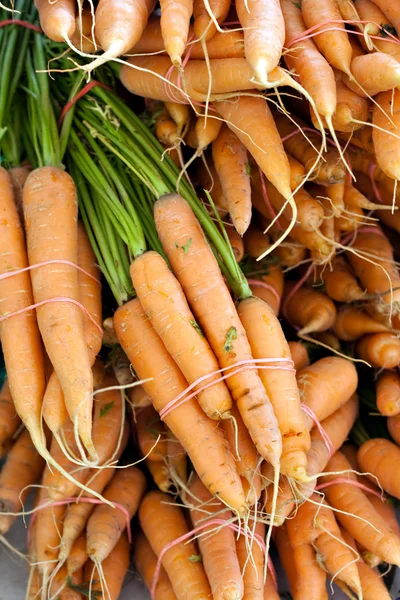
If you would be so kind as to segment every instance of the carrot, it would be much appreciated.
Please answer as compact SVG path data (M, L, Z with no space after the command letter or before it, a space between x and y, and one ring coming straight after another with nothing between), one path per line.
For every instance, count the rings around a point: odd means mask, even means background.
M225 447L222 432L216 429L214 423L201 410L195 399L190 399L164 417L164 421L180 442L189 456L197 472L202 475L202 481L212 493L217 493L221 499L235 510L241 512L245 510L243 492L232 457ZM151 398L156 411L160 411L188 387L186 381L148 320L137 299L129 302L117 310L114 317L116 330L121 343L140 379L153 378L153 380L143 384L145 390Z
M194 33L196 37L207 42L214 37L217 30L215 22L222 23L227 16L230 8L230 0L194 0L193 5L194 26L193 27ZM210 10L213 16L210 15Z
M104 53L86 66L85 70L92 70L108 61L118 57L129 51L139 40L146 26L148 18L154 8L155 0L130 0L127 2L121 3L116 0L100 0L96 8L95 17L95 35Z
M162 35L164 42L165 48L174 66L180 67L188 38L189 26L193 10L193 0L188 0L185 2L176 2L176 0L160 0L161 18L160 22Z
M126 534L122 533L116 545L108 556L103 562L100 570L98 565L92 565L89 560L86 564L86 575L85 579L93 582L91 589L92 594L99 594L103 595L103 584L105 588L104 597L108 600L118 600L123 584L126 575L130 564L130 551L128 539Z
M186 534L189 530L183 513L170 496L161 493L153 490L145 496L139 509L139 520L144 533L157 557L158 557L166 546ZM191 561L190 557L198 555L194 543L186 540L179 543L170 548L164 555L162 559L162 564L169 578L176 596L178 600L194 600L207 598L211 592L202 564L198 562Z
M17 513L23 505L29 492L29 487L34 484L42 472L44 466L44 462L32 442L29 432L24 430L13 445L0 472L0 512L3 513ZM0 516L0 534L2 535L6 533L16 518L15 516L4 514Z
M336 89L334 73L331 67L316 47L312 39L305 39L298 43L291 44L296 38L301 37L306 30L300 6L290 0L281 0L281 7L284 19L286 35L285 45L290 49L285 54L284 59L289 69L298 73L301 85L306 89L313 99L319 114L327 119L331 119L336 109Z
M379 218L380 222L391 229L392 229L398 233L400 233L400 214L398 210L393 214L387 210L377 210L375 214Z
M166 102L165 105L166 110L177 126L177 132L178 136L181 136L190 119L189 107L183 104L172 102Z
M187 482L187 456L183 447L171 431L168 430L167 435L167 458L168 468L172 478L177 476L181 482Z
M326 571L353 590L361 598L361 586L357 568L354 562L355 557L353 553L346 545L341 535L334 513L328 505L314 493L309 502L304 503L298 510L294 518L288 521L287 528L290 542L294 550L303 545L311 545L318 554L318 561Z
M57 435L61 432L62 427L69 419L69 415L65 404L63 391L56 373L53 371L48 381L43 399L43 419L53 434Z
M9 446L10 440L16 433L21 426L21 422L16 412L9 385L8 380L6 379L0 391L0 458L6 453Z
M97 50L97 41L93 34L93 16L89 7L79 7L79 13L75 20L76 25L74 34L70 38L71 44L77 48L82 52L89 54L95 53Z
M145 463L151 475L154 482L159 489L163 492L168 492L173 483L171 479L168 467L164 462L157 462L145 459Z
M224 227L235 258L236 262L240 263L244 256L244 243L242 238L235 228L236 227L229 225Z
M400 454L400 448L392 442L383 438L375 438L365 442L360 446L357 457L361 470L366 472L368 476L375 476L384 490L396 498L400 498L400 488L396 479L393 475L393 465ZM371 478L374 482L377 480Z
M157 201L155 205L155 220L158 233L165 252L173 270L177 276L190 305L219 362L221 367L231 367L238 362L251 360L252 356L250 346L227 287L224 282L216 260L204 237L201 227L187 203L179 196L171 194ZM229 377L227 383L233 398L236 402L243 420L260 454L274 465L278 464L281 451L281 437L273 410L260 378L255 371L248 371ZM192 240L186 253L180 248ZM268 431L264 428L268 422Z
M151 590L154 576L157 564L157 559L148 541L142 532L135 535L134 544L134 559L135 565L145 584L149 591ZM161 567L155 592L154 600L176 600L176 597L164 568Z
M74 542L69 552L67 560L67 571L69 576L73 575L77 571L81 569L85 564L88 558L88 555L86 547L86 534L84 531Z
M21 216L23 215L21 210L22 206L22 200L23 188L25 184L26 180L29 175L31 169L27 166L21 166L17 167L13 167L9 170L9 174L13 188L15 201L18 211L21 211Z
M229 419L225 420L221 424L233 454L236 460L236 469L241 478L242 484L247 501L251 505L255 504L258 500L261 492L261 481L258 469L259 457L248 431L245 426L236 405L233 405L231 411L234 422Z
M158 461L162 461L167 453L167 442L165 429L163 424L153 406L149 406L139 411L136 417L136 425L134 429L137 433L138 441L141 452L148 460Z
M375 368L382 368L389 369L394 368L400 363L400 341L398 337L390 333L376 333L363 336L358 342L356 346L356 352L359 357Z
M323 331L327 330L334 324L336 317L336 309L334 304L325 294L310 287L302 286L291 295L285 306L285 310L288 320L296 326L300 328L299 335L306 335L312 332ZM285 296L288 297L294 287L293 283L287 283L285 289Z
M375 510L362 490L349 483L337 483L326 488L324 492L331 506L336 509L344 512L336 512L336 517L342 525L360 544L385 561L395 564L400 563L400 541L397 537L388 527L383 519ZM349 471L351 466L347 459L338 451L330 460L326 468L326 472L336 472ZM338 476L354 480L356 476L351 473L345 473ZM336 475L328 475L323 478L329 482L337 477Z
M70 298L75 301L79 301L79 295L77 269L69 265L51 264L32 270L31 277L35 303L46 302L36 309L37 320L46 350L62 386L66 407L91 458L96 459L96 454L91 437L92 390L93 386L89 356L85 341L81 309L71 302L48 302L56 297ZM31 265L50 260L68 260L76 264L77 258L77 202L75 186L71 177L64 171L55 167L43 167L32 172L26 182L23 195L23 204L29 261ZM57 343L58 338L64 340L62 345Z
M373 0L374 4L376 4L385 15L389 21L393 24L396 29L398 35L400 35L400 11L398 6L396 5L393 6L384 0Z
M250 224L243 237L245 252L248 255L256 259L266 251L267 251L270 246L270 239L268 235L264 233L254 225Z
M238 138L236 134L232 131L224 124L222 127L218 136L212 145L212 154L215 167L221 184L227 207L234 225L239 234L243 235L249 226L251 218L251 196L250 175L248 171L248 160L246 148Z
M400 67L396 58L383 52L373 52L375 53L354 57L351 63L351 71L353 78L344 79L347 86L354 92L362 97L370 97L385 92L392 94L391 89L400 86ZM373 137L375 132L373 130Z
M65 510L65 506L50 506L38 511L36 517L36 555L38 566L43 578L43 587L47 590L48 580L48 576L55 570L59 552L59 544L62 531L62 521ZM40 503L46 504L50 503L50 499L47 488L42 488L39 493Z
M321 425L331 441L334 449L339 450L347 438L358 414L358 399L356 394L353 394L350 399L345 402L341 407L321 421ZM314 427L311 432L312 445L316 448L317 442L323 441L321 433L317 427ZM325 462L319 462L314 474L316 474L324 469L328 461L327 459ZM309 463L310 461L310 449L309 456Z
M364 195L361 191L351 185L345 184L344 200L346 208L361 208L367 210L376 210L380 205L369 201ZM387 211L381 211L378 214L385 212ZM357 181L360 179L357 175Z
M379 412L388 417L396 415L400 412L400 377L396 371L384 371L377 380L376 387L376 401Z
M222 121L212 115L207 115L204 111L204 116L200 115L197 119L195 127L195 131L197 143L196 155L200 155L206 148L216 140L220 132L222 125Z
M396 509L394 503L390 498L383 499L372 494L368 494L368 499L375 509L381 516L394 533L400 538L400 527L398 521L397 522Z
M342 308L338 311L334 327L334 331L339 338L346 341L353 341L366 334L383 332L387 331L387 327L374 319L362 310L354 306L350 305Z
M352 55L352 49L344 26L341 22L341 16L337 4L332 0L325 0L322 3L315 0L304 0L301 5L302 14L307 28L318 26L318 34L314 38L315 43L321 52L332 66L348 74L350 71L350 66ZM331 21L335 21L334 25L335 31L328 31L332 28Z
M363 600L374 600L377 598L381 598L384 600L390 600L391 597L385 585L379 572L369 566L360 558L356 563L359 575L361 586ZM346 543L352 548L354 552L357 552L356 544L354 539L345 529L341 528L341 535Z
M129 398L131 403L134 408L145 408L151 406L151 400L142 385L138 385L134 387L129 391Z
M174 146L177 140L178 134L178 129L176 124L170 117L169 119L166 111L158 117L155 124L155 135L164 148L170 148Z
M326 573L317 561L315 552L311 545L304 543L292 549L293 555L293 559L296 575L294 594L295 600L328 600L328 595L326 589Z
M51 582L49 588L49 597L53 597L62 600L81 600L82 596L78 591L70 588L68 584L66 566L62 565L58 571L54 575L51 579ZM73 584L72 579L71 582Z
M236 546L237 556L242 573L244 590L243 600L263 600L264 596L264 579L263 572L265 560L262 549L256 539L249 541L244 534L237 537ZM250 522L249 527L251 532L252 531L263 539L265 536L265 525L259 522L254 525Z
M370 22L364 26L369 35L379 36L382 35L380 25L387 29L393 26L387 19L385 15L372 0L355 0L355 5L359 13L362 20ZM374 48L380 51L391 55L398 59L400 57L399 50L396 44L384 40L383 35L381 39L375 37L373 40Z
M1 316L22 310L21 314L2 321L0 328L1 340L11 394L17 413L29 431L34 443L42 455L47 454L41 430L41 408L45 385L44 364L41 340L37 325L35 312L25 310L34 303L29 272L23 272L8 278L0 280ZM23 269L28 266L23 232L14 201L10 177L5 169L0 168L1 210L0 259L0 273L4 274L10 271ZM18 340L18 352L15 346Z
M298 372L297 377L297 381L301 399L315 414L319 421L323 420L341 407L355 393L358 383L358 379L357 372L352 362L343 358L330 356L319 360ZM311 418L306 415L304 416L310 430L314 423Z
M285 242L277 247L271 255L278 259L280 264L285 267L294 266L298 265L307 255L307 248L300 242L294 241L289 235ZM318 244L321 239L319 236L314 236L314 240ZM295 234L296 225L291 233Z
M282 437L281 473L294 478L301 478L305 474L306 466L306 454L310 445L309 433L306 428L300 404L300 399L294 372L278 369L260 370L260 376L272 404ZM252 354L255 359L272 358L270 359L290 358L290 350L278 320L269 306L258 298L249 298L239 303L238 313L244 327L251 346Z
M294 364L294 368L298 371L306 367L310 364L309 356L306 348L301 342L293 341L289 341L288 343L290 351L290 354Z
M285 25L279 0L265 0L261 2L256 0L236 0L235 6L239 20L244 32L245 55L247 60L254 72L255 80L263 84L264 88L269 86L268 74L277 67L280 60L285 39Z
M274 539L278 552L280 562L283 568L283 570L288 580L290 591L293 596L296 588L296 581L297 575L295 566L293 549L291 546L287 531L286 525L276 528L274 532Z
M244 57L244 52L243 33L236 30L225 30L222 32L216 32L211 39L207 41L205 48L210 59L221 58L239 58ZM129 52L130 55L135 54L142 54L162 52L165 48L161 32L160 18L151 17L140 39L137 43ZM204 60L205 56L204 51L204 46L200 40L190 44L190 58L194 60ZM190 25L188 37L193 38L194 37L193 27Z
M59 0L55 3L51 3L46 0L35 0L35 5L39 13L40 25L46 35L52 40L56 42L64 42L70 40L75 31L75 12L76 6L74 0Z
M268 266L268 274L264 275L261 275L261 283L259 285L254 282L250 284L250 288L254 296L258 297L268 304L272 309L276 315L279 313L281 298L283 294L284 284L284 276L280 265L272 264ZM263 286L262 283L269 287L270 289Z
M398 415L396 415L388 417L387 422L387 426L390 434L392 438L397 445L400 445L400 419Z
M143 254L133 262L130 271L133 284L144 311L182 373L190 384L218 370L218 364L216 359L189 307L181 286L169 269L164 259L155 252L151 251ZM201 392L197 396L200 405L209 417L214 419L225 418L229 413L232 403L230 395L225 383L220 382ZM179 248L179 252L186 253L190 250L191 241L187 241L186 245ZM218 375L206 379L206 384L218 379Z
M209 582L214 600L223 600L243 597L243 584L241 570L236 552L235 535L233 531L226 526L214 531L214 524L208 530L204 528L203 535L198 540L199 547L205 572ZM214 515L219 519L225 519L229 521L232 517L232 513L226 509L222 503L215 500L201 482L197 475L191 480L189 488L195 499L190 498L190 503L194 505L190 510L190 514L194 529L204 522L205 517L204 510L208 514L207 518L212 519Z
M212 160L207 158L207 169L203 161L199 162L196 173L197 177L198 176L201 187L209 192L214 203L220 215L225 216L228 211L220 180L214 166ZM212 215L214 212L212 208Z
M100 504L95 507L87 523L86 532L86 547L89 558L97 565L103 562L114 548L127 524L127 518L123 511L105 504ZM137 510L146 487L146 481L142 472L135 467L128 467L117 471L104 492L104 498L123 506L131 519Z
M335 256L330 266L323 271L320 276L324 283L324 288L327 295L333 300L337 302L344 302L348 303L359 300L363 296L364 292L360 287L350 266L343 256Z
M377 105L374 106L372 122L376 126L373 130L373 139L377 163L384 173L389 177L396 180L400 178L400 170L397 161L397 154L399 147L399 140L397 136L399 121L400 94L396 89L379 94L376 99ZM377 126L382 129L376 129Z

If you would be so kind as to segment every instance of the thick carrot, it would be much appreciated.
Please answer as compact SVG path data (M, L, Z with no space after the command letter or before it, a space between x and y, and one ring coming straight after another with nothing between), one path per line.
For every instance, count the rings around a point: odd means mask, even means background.
M339 338L346 341L353 341L366 334L383 332L387 331L387 327L383 324L378 322L360 308L352 305L343 307L338 311L334 327L334 331Z
M102 563L114 548L127 524L127 518L125 513L117 508L113 508L109 505L99 504L95 508L87 523L86 532L86 546L88 555L95 564ZM104 497L108 500L123 506L131 519L136 512L146 488L146 481L142 472L135 467L128 467L117 471L104 492Z
M368 34L376 36L373 40L374 48L381 52L384 52L393 56L398 60L400 59L400 55L398 45L390 41L385 41L384 36L380 40L378 36L382 35L380 26L387 28L392 26L392 25L385 15L375 3L371 0L355 0L354 4L360 16L363 21L370 21L364 27Z
M306 465L306 454L310 445L309 434L304 421L304 414L301 409L300 398L296 381L295 371L285 370L285 364L279 365L277 369L260 369L260 376L272 404L278 423L282 438L281 472L285 475L298 479L305 475ZM269 358L278 360L291 358L290 350L279 322L271 308L259 298L249 298L239 303L238 313L247 335L251 347L253 358L258 359Z
M236 0L235 6L240 23L243 28L244 32L245 55L254 72L255 80L268 87L268 74L277 67L280 60L285 39L285 25L279 0Z
M197 38L206 42L213 38L217 30L215 22L222 23L227 16L230 8L230 0L194 0L193 5L194 26L193 27L194 33ZM209 10L211 10L213 17L211 17Z
M327 295L312 288L304 285L291 294L294 287L294 283L287 283L285 290L285 296L290 296L285 305L285 312L290 322L300 328L299 335L306 335L312 332L324 331L332 327L336 318L336 309L334 304Z
M373 482L377 481L371 477L376 477L383 489L391 495L397 498L400 498L400 488L397 478L393 476L393 466L400 455L400 448L392 442L383 438L375 438L367 441L360 446L357 457L361 470L370 475Z
M148 460L159 461L163 461L167 453L167 444L166 433L164 425L160 419L156 410L151 406L144 408L137 413L136 420L136 424L133 424L133 429L137 434L138 442L142 455L147 457Z
M75 15L76 5L74 0L57 0L57 2L48 2L48 0L35 0L35 5L38 11L41 27L46 35L52 40L56 42L64 42L72 37L75 31Z
M214 525L209 527L208 534L207 529L203 530L204 535L200 536L198 541L205 572L209 581L214 600L225 600L229 598L235 599L243 596L243 583L238 558L236 553L235 536L234 532L227 527L223 527L213 532ZM204 512L208 513L211 520L215 514L215 518L230 520L233 514L226 510L222 503L215 500L204 486L196 474L191 481L189 488L195 499L190 498L190 503L195 505L190 510L191 519L195 529L203 523L206 516Z
M176 0L160 0L161 18L160 22L162 35L164 42L165 48L173 64L178 68L181 64L183 55L188 38L190 20L193 12L193 0L187 0L184 2L176 2Z
M324 491L329 502L332 507L343 512L336 512L337 519L348 532L362 545L383 560L395 564L400 564L400 539L394 535L380 515L376 512L363 491L350 483L338 483L327 487ZM353 480L357 477L349 472L342 475L342 471L350 471L351 465L341 453L337 452L330 460L326 468L326 472L341 472L340 476L331 475L324 477L328 482L339 476Z
M375 96L380 93L386 92L391 94L391 90L400 85L400 66L396 58L383 52L376 52L354 57L351 63L351 71L353 78L344 78L346 85L354 92L363 97L368 97Z
M296 575L296 580L294 592L294 597L298 600L328 600L328 596L326 588L326 573L317 561L315 551L310 544L303 543L292 549L293 555L293 559Z
M164 462L157 462L146 459L145 463L149 471L154 482L159 489L163 492L168 492L173 483L171 479L168 467Z
M184 514L171 497L160 492L152 491L145 496L139 509L139 518L142 529L151 546L153 551L158 557L166 546L189 532ZM210 596L211 592L202 564L191 560L190 557L198 555L194 543L186 540L171 547L164 555L162 559L162 564L169 578L174 591L178 600L204 600Z
M91 415L93 402L92 395L93 387L89 356L85 340L82 313L80 308L68 300L79 301L78 275L75 267L65 264L51 264L32 270L31 277L35 303L45 303L36 309L37 320L46 350L62 386L66 406L72 421L77 423L77 429L84 445L92 458L97 458L91 437ZM54 167L43 167L32 172L26 182L23 195L23 203L29 261L31 265L50 260L66 260L77 263L77 200L74 182L66 172ZM66 302L51 302L54 297L64 297ZM63 340L62 345L57 342L58 338Z
M75 541L72 546L69 553L67 560L67 571L70 576L83 567L88 559L88 555L86 547L86 534L84 531Z
M21 421L16 412L8 381L6 378L0 392L0 458L7 452L11 439L16 433L21 425Z
M7 513L17 513L23 505L29 492L29 487L35 483L43 470L44 462L42 458L38 453L33 444L28 431L24 430L13 445L0 472L0 512L4 514L0 515L0 531L1 535L6 533L17 517L5 514Z
M201 476L203 482L213 494L217 494L223 501L237 511L242 512L246 510L243 492L238 475L236 473L233 457L227 449L221 432L215 428L215 423L206 416L194 398L182 404L164 417L164 421L186 450L196 470ZM114 317L116 330L121 343L140 379L153 378L152 380L142 385L151 398L155 409L160 411L187 389L187 383L183 376L150 323L140 305L139 300L134 299L117 310Z
M336 256L332 261L331 265L324 269L320 276L320 277L324 283L325 291L330 298L337 302L345 302L347 303L359 300L365 292L360 287L354 274L350 266L343 256Z
M297 379L301 399L315 414L319 421L324 419L340 408L343 404L349 400L356 390L358 383L358 379L357 372L352 362L343 358L330 356L319 360L298 372ZM311 418L307 414L305 418L310 429L314 424Z
M149 591L151 590L153 583L154 576L157 564L157 558L152 549L148 541L142 532L135 535L134 544L134 559L135 565L145 584ZM163 567L161 567L154 596L154 600L176 600L176 597L167 575Z
M155 220L158 233L165 252L191 306L218 360L221 367L231 367L238 362L252 360L251 348L228 290L224 282L216 260L206 241L199 223L188 205L180 196L170 194L157 201L155 208ZM281 438L275 415L266 392L256 371L246 371L227 378L227 383L233 398L237 403L241 416L260 454L274 465L278 464L281 451ZM181 248L191 240L186 254Z
M350 65L352 57L352 50L340 13L337 5L334 0L324 0L324 2L320 2L316 0L304 0L301 5L302 15L308 29L317 26L318 33L314 38L315 43L321 52L332 66L346 73L350 73ZM329 31L332 27L332 21L334 21L335 31Z
M399 150L399 146L400 142L397 134L399 126L400 108L400 92L396 89L379 94L376 99L377 105L374 106L372 123L382 129L373 128L373 139L377 163L384 173L389 177L396 180L400 179L400 169L397 158Z
M383 368L388 369L395 368L400 362L400 340L396 335L389 333L375 333L363 336L358 342L356 346L356 352L359 357L375 368Z
M237 538L236 545L237 556L242 573L244 590L243 600L263 600L264 596L264 580L263 571L265 558L262 549L256 540L249 541L245 535L241 535ZM263 539L265 536L265 525L259 522L254 525L251 521L248 528Z
M18 167L14 167L9 170L9 173L14 192L14 196L16 205L22 216L22 202L23 188L31 170L28 166L22 166Z
M86 563L85 576L86 581L93 581L91 588L92 594L103 595L103 584L105 588L105 597L109 600L118 600L130 563L130 547L126 533L122 533L116 545L108 556L101 565L101 569L99 569L89 561Z
M400 377L396 371L384 371L379 377L376 384L376 399L377 407L381 414L390 417L400 413Z
M152 325L187 381L192 384L200 378L205 377L218 370L218 363L188 304L179 282L170 271L164 259L155 252L151 251L143 254L132 263L130 271L133 284L144 311L150 320ZM208 416L214 419L225 418L229 412L232 402L229 392L224 382L220 382L213 385L207 389L198 393L198 402ZM190 239L178 249L181 253L189 252L192 243ZM206 384L217 380L219 376L215 375L206 379Z
M180 481L185 482L187 481L187 474L188 464L186 452L183 447L171 431L167 430L167 457L168 469L172 477L175 476L179 477Z
M294 364L294 368L298 371L306 367L310 364L309 356L306 348L301 342L293 341L289 341L288 343L290 351L290 354Z
M239 234L243 235L249 226L251 218L251 196L250 175L248 169L248 159L246 149L235 133L224 124L221 129L219 135L212 145L212 154L215 167L221 184L227 207L234 225Z

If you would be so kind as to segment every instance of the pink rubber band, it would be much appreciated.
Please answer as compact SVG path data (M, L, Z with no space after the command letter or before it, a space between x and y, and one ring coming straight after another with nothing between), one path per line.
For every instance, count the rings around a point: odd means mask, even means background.
M242 530L234 523L227 523L228 520L216 518L202 524L169 543L163 548L158 557L153 579L152 586L150 591L152 600L155 596L155 595L163 559L167 551L179 544L189 539L192 535L196 534L213 525L224 525L238 533ZM247 530L244 534L248 537L253 537L264 553L266 552L266 547L263 538L258 534L251 535ZM275 572L269 557L268 560L268 569L270 572L274 582L275 587L277 587L276 576Z
M352 485L361 489L379 498L385 503L387 501L386 496L382 493L370 488L366 485L361 483L356 480L340 477L335 479L328 482L322 483L316 486L315 490L319 491L336 484L342 484L340 483L348 484Z
M267 190L264 177L264 173L259 166L259 174L261 183L263 199L266 206L273 220L276 217L276 213L270 201ZM276 223L276 224L279 230L283 232L283 229L278 219L277 218Z
M293 362L290 358L266 358L262 359L252 359L247 361L243 360L236 363L200 377L159 411L160 420L164 420L167 415L173 410L194 397L199 393L220 382L245 370L268 369L281 369L294 371ZM216 380L214 380L196 390L187 396L188 393L192 390L200 383L218 374L234 368L239 367L239 368L222 376ZM275 363L273 362L287 363L288 367L280 366L276 366L258 365L254 363Z
M55 297L29 306L19 310L10 313L6 315L0 316L0 323L8 319L9 318L37 308L49 303L58 302L68 302L72 303L81 309L86 315L101 334L103 336L103 331L101 327L94 319L83 305L79 302L71 298L65 297Z
M315 425L320 433L323 440L328 450L329 455L329 459L334 455L336 451L334 446L330 438L322 426L321 422L319 421L313 410L304 403L303 402L301 405L302 410L314 421Z
M355 230L355 231L350 233L341 240L341 244L351 246L355 241L359 233L372 233L384 238L387 239L385 235L382 231L379 226L365 226Z
M61 259L59 260L52 260L30 265L24 268L13 271L9 271L0 275L0 280L2 280L12 276L44 266L52 264L64 264L72 266L89 277L97 283L101 285L100 281L98 279L76 264L70 261Z
M43 32L40 27L37 26L27 21L22 20L18 19L5 19L7 20L0 21L0 28L10 25L18 25L34 31L42 34Z
M303 32L302 35L295 38L285 46L289 48L301 41L327 32L336 30L344 32L344 28L325 28L325 24L338 24L363 25L372 23L378 26L382 30L384 29L381 24L377 24L371 21L365 21L361 20L357 21L353 20L328 20L323 23L317 24ZM397 43L400 43L400 40L389 32L385 31L388 38ZM363 37L365 33L353 30L346 33L352 33ZM382 40L381 36L368 36L373 38Z
M83 497L77 498L72 497L62 500L45 504L45 501L37 506L31 517L28 529L27 540L27 544L29 548L31 531L33 524L36 519L37 513L39 510L43 510L47 508L72 504L86 503L91 504L100 504L105 505L106 503L96 498ZM130 524L131 518L127 509L119 503L113 502L114 506L122 512L126 519L126 526L129 543L132 543L131 525Z
M371 182L374 194L379 203L384 204L379 190L376 184L375 178L374 176L376 168L376 164L371 162L369 165L368 170L368 175Z
M300 331L300 327L298 327L291 322L287 315L287 311L288 305L293 296L303 285L308 278L312 271L314 266L315 265L311 264L302 278L297 282L293 288L289 293L284 300L282 304L282 314L288 322L296 331Z
M247 281L250 285L262 287L265 289L269 290L274 296L279 304L280 304L281 298L275 288L269 284L265 283L264 281L250 278L247 278Z
M282 143L283 143L288 140L297 135L302 133L302 131L307 131L320 134L320 132L319 131L309 127L304 127L300 129L298 128L294 129L292 132L281 138Z

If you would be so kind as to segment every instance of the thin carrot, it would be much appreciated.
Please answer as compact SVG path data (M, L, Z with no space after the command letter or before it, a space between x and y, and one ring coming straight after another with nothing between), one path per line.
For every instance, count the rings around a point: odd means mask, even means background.
M230 0L194 0L193 5L194 26L193 27L194 33L197 38L206 42L213 38L217 30L215 23L222 23L227 16L230 8Z
M21 421L17 415L7 379L6 379L0 391L0 457L2 457L6 452L9 446L10 440L16 433L21 425Z
M251 196L250 175L248 169L248 159L246 149L235 133L224 124L222 127L218 136L212 145L212 154L215 167L221 184L227 207L234 225L239 234L243 235L249 226L251 218Z
M159 461L163 461L167 453L167 441L165 428L156 410L152 406L148 406L139 411L136 417L136 424L133 429L137 432L138 442L142 455L147 457L148 460Z
M218 360L221 367L231 367L238 362L252 360L250 346L227 287L224 282L216 260L206 241L199 223L188 205L180 196L170 194L157 201L155 207L155 217L156 227L164 250L190 304ZM281 451L281 438L275 416L261 380L255 371L248 371L229 377L227 383L233 398L236 402L243 420L260 454L274 465L278 464ZM186 252L181 247L188 244L188 240L192 240ZM264 427L268 423L268 432Z
M364 292L360 287L354 274L349 264L343 256L335 256L331 263L321 274L321 278L324 284L325 291L330 298L337 302L345 302L347 303L357 301L363 296Z
M225 226L225 230L234 255L237 263L240 263L244 256L244 243L242 238L235 228L229 224L228 226Z
M194 398L175 409L164 417L164 421L185 448L197 472L202 475L202 481L211 492L218 494L221 499L235 510L241 512L245 510L245 504L243 492L232 457L225 447L222 432L215 428L215 423L205 415ZM188 384L153 328L140 305L139 300L134 299L117 310L114 317L117 334L139 378L144 379L153 378L142 385L151 398L155 409L160 411L164 408L181 393L185 392Z
M88 559L88 555L86 547L86 534L84 531L74 542L69 552L67 560L67 569L68 575L72 575L83 567Z
M50 506L43 509L39 510L36 516L36 555L39 569L43 578L43 586L46 591L48 584L48 578L57 566L57 560L59 552L59 544L62 531L62 521L65 510L65 506ZM47 488L41 488L39 494L40 502L44 504L50 503L50 499Z
M218 363L188 304L179 282L170 271L164 259L155 252L151 251L143 254L132 263L130 271L133 284L144 311L182 373L190 384L218 370ZM197 397L200 405L208 416L214 419L225 418L229 412L232 402L230 395L225 383L219 382L207 389L198 393ZM187 243L178 248L181 253L188 253L191 249L192 242L190 237ZM207 379L207 384L219 378L215 375Z
M27 166L21 166L17 167L14 167L10 169L9 173L14 192L15 202L19 211L22 206L22 200L23 188L25 184L26 180L29 175L31 169Z
M264 580L263 573L265 558L262 549L255 538L250 542L244 534L237 537L236 546L236 552L243 578L244 591L243 600L263 600L264 596ZM259 522L253 525L250 521L249 526L250 530L263 539L265 536L265 525Z
M323 331L327 330L334 324L336 317L336 309L334 304L327 295L312 288L304 285L297 290L291 293L294 288L293 283L287 283L285 290L285 294L288 298L285 305L285 311L290 322L300 328L299 335L306 335L312 332Z
M383 368L388 369L395 368L400 363L400 340L396 335L389 333L375 333L363 336L358 342L356 346L356 352L359 357L376 368Z
M145 408L151 405L151 400L142 385L138 385L134 387L129 391L129 398L134 408Z
M366 334L384 332L388 330L384 324L378 322L361 309L351 305L343 307L338 311L334 327L334 331L339 338L346 341L353 341Z
M101 569L89 561L86 563L85 580L94 582L91 588L92 594L99 594L103 595L103 585L105 589L104 595L107 600L118 600L130 563L130 547L126 533L122 533L116 545L108 556L101 565Z
M245 253L253 258L257 259L260 255L267 251L270 246L270 239L268 235L264 233L254 225L250 224L243 237L244 245L245 249Z
M139 518L141 526L154 552L158 557L167 545L189 532L184 514L171 497L160 492L152 491L145 496L139 509ZM162 564L169 578L174 591L178 600L202 600L208 597L211 592L202 564L198 562L191 561L190 557L198 555L194 543L186 540L169 548L163 555Z
M155 572L157 564L157 558L152 549L148 541L142 532L135 535L134 544L134 557L135 565L139 572L146 586L150 591L152 587ZM176 600L176 597L167 575L163 567L161 567L156 588L155 591L154 600Z
M146 459L145 463L149 471L154 482L159 489L163 492L168 492L173 483L169 471L168 466L163 462L157 462Z
M177 135L181 136L184 130L187 125L190 118L189 107L183 104L172 102L166 102L165 105L166 110L177 126Z
M193 0L188 0L185 2L176 2L176 0L161 0L160 4L161 14L161 20L160 22L162 35L164 42L165 48L173 64L178 68L181 64L183 55L188 38L190 20L193 12Z

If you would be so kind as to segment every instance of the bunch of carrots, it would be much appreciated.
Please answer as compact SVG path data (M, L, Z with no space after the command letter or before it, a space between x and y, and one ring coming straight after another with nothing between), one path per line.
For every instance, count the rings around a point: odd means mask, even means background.
M378 569L381 564L400 566L400 534L392 499L400 499L400 486L392 471L400 455L400 300L398 192L400 11L385 0L312 0L160 1L159 10L151 0L100 0L96 5L64 0L19 0L11 8L0 6L0 337L8 376L0 397L0 522L1 542L18 516L31 513L27 539L30 570L27 598L75 600L85 597L118 600L133 549L134 563L154 599L275 600L279 595L273 562L278 554L294 600L322 600L328 597L327 580L335 583L352 599L391 598ZM116 92L118 79L135 97L135 112ZM30 491L37 488L30 512L24 505Z

